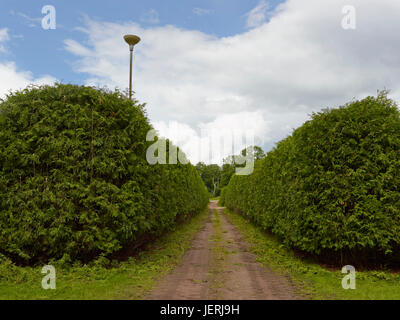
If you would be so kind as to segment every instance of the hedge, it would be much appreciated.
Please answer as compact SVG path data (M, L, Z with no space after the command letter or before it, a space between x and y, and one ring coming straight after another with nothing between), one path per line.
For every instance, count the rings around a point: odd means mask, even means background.
M312 115L312 119L296 130L289 137L282 141L268 154L266 158L256 162L253 174L248 176L234 176L222 193L221 200L227 207L239 211L264 229L274 233L288 246L335 263L356 262L369 264L383 259L398 259L400 253L400 114L396 104L387 97L387 92L382 92L376 97L368 97L363 100L350 103L337 109L328 109Z
M155 237L173 228L176 223L204 209L208 201L207 192L195 168L191 165L149 165L146 160L146 151L151 142L146 142L146 134L152 128L144 111L144 106L128 99L121 92L74 85L57 84L53 86L31 87L8 95L6 99L0 102L0 253L21 264L29 264L67 257L73 261L88 261L102 255L109 255L129 246L133 246L147 236Z

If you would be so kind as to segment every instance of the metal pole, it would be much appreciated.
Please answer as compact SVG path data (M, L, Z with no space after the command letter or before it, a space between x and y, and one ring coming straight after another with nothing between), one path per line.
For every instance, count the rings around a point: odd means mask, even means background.
M129 44L130 54L130 69L129 88L129 98L131 101L132 97L132 69L133 51L134 45L136 45L140 40L141 39L137 36L133 35L125 35L124 38L125 42Z
M130 71L129 88L129 98L131 101L132 95L132 68L133 52L133 46L131 46L130 51Z

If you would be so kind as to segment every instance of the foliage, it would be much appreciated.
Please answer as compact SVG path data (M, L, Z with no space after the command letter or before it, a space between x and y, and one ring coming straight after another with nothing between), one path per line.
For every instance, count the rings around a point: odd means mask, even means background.
M103 254L111 254L127 246L134 246L149 236L157 236L173 227L176 222L202 210L206 205L208 198L203 184L193 165L149 165L146 160L146 151L151 142L146 142L146 134L152 128L144 112L144 106L130 100L118 91L113 92L82 86L57 84L53 86L32 87L9 95L0 105L1 122L0 139L0 252L18 263L31 263L70 256L71 260L87 261Z
M175 231L165 233L153 242L149 243L134 257L130 257L127 261L122 261L117 264L113 264L103 256L84 265L75 263L69 266L63 265L59 261L50 263L56 268L57 290L43 290L40 284L44 276L41 272L42 266L31 267L25 266L17 266L7 259L3 260L0 254L0 300L25 300L29 299L36 300L77 300L98 299L107 300L112 299L133 300L146 298L149 291L156 285L160 278L169 272L180 262L186 251L191 246L193 238L203 227L209 216L207 208L192 218L188 223L177 225Z
M241 155L244 156L249 156L253 158L255 160L257 160L265 158L265 154L261 147L257 146L249 146L241 151Z
M266 230L270 230L281 238L285 244L335 262L354 261L366 264L388 258L397 259L400 253L400 120L398 108L384 91L377 98L371 97L351 103L337 109L323 111L312 115L312 119L293 132L292 136L280 142L275 149L268 153L266 158L255 162L254 174L247 176L234 176L221 196L221 201L229 208L239 211Z
M345 275L341 272L343 264L335 268L327 268L309 259L305 259L292 250L288 250L282 244L277 237L261 230L242 216L225 209L224 211L229 220L241 233L245 241L249 243L249 250L257 256L257 261L272 269L276 272L290 278L292 283L299 289L299 293L307 299L332 299L336 300L340 299L349 300L396 300L400 299L400 292L399 288L400 274L397 272L390 272L389 270L377 271L361 270L356 263L356 290L343 290L341 283Z
M202 162L199 162L196 166L196 168L205 185L206 186L209 193L214 197L219 196L220 191L219 187L221 179L221 169L217 164L213 164L207 165Z
M199 162L196 167L207 188L209 192L213 197L220 196L223 188L227 186L231 178L235 173L236 168L244 166L244 164L242 165L238 164L239 161L236 161L238 156L234 155L225 158L221 167L216 164L207 165L203 162ZM247 156L256 160L264 158L265 156L264 152L261 147L255 146L249 146L241 151L241 156Z

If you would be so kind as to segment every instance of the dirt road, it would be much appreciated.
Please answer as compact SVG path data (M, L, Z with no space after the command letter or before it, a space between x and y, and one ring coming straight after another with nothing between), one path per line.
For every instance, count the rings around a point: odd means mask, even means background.
M222 208L218 207L217 201L211 201L209 208L209 218L204 227L196 236L191 247L186 253L182 262L157 285L145 299L188 300L197 299L202 300L213 299L222 300L226 299L239 300L302 299L295 294L295 289L286 278L276 274L256 261L255 256L248 251L248 244L243 240L241 235L227 219L223 213Z

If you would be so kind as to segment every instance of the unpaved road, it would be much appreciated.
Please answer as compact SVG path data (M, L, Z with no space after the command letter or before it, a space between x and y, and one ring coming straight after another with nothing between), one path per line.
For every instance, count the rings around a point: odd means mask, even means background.
M248 251L248 245L237 230L227 219L223 213L222 208L217 206L217 201L211 201L209 207L209 217L205 225L195 238L191 247L185 254L181 263L171 272L165 276L146 298L150 300L206 300L211 299L222 300L226 299L239 300L282 300L303 299L295 294L295 289L286 278L276 274L256 261L256 257Z

